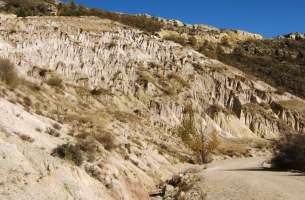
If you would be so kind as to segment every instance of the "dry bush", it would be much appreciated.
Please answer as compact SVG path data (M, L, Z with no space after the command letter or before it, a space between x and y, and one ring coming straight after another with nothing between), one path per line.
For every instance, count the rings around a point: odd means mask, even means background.
M112 41L107 45L108 49L110 49L115 48L117 45L117 43L113 41Z
M28 107L32 107L33 103L32 105L32 100L28 97L24 97L23 100L24 105Z
M58 123L55 123L52 125L54 129L59 130L62 128Z
M85 171L92 177L102 182L103 180L101 170L98 166L92 165L86 165L85 167Z
M60 133L54 129L52 128L47 128L46 131L46 133L52 136L56 137L60 137Z
M83 153L79 145L67 144L63 144L58 146L53 150L51 155L61 157L59 158L65 159L71 161L78 166L80 166L83 162L84 158Z
M46 82L49 86L56 87L60 88L63 87L63 81L60 77L56 76L49 78Z
M169 79L173 79L177 81L179 83L184 87L185 87L189 88L190 86L190 84L185 80L183 80L185 79L177 74L173 73L172 73L167 76Z
M166 36L163 38L166 40L172 41L176 43L181 44L183 46L185 46L188 42L188 40L186 38L179 35L175 35L174 34Z
M106 150L110 151L116 147L115 142L114 143L115 139L114 137L111 133L104 131L101 132L97 134L95 134L95 137L97 141L103 145Z
M188 112L182 123L182 125L178 128L177 132L178 134L181 138L185 145L186 145L191 149L193 150L200 163L206 163L211 161L211 153L219 146L220 142L217 135L216 131L211 134L211 138L208 138L203 134L198 133L195 126L194 121L194 115L193 111L190 106L186 106L187 110L185 111Z
M272 166L274 169L283 170L294 170L305 171L305 133L301 133L297 134L290 134L286 136L278 142L276 143L274 151L272 161L271 159Z
M119 121L125 123L129 123L130 121L130 123L139 121L140 119L137 115L129 113L122 111L116 111L111 114L115 117L113 118L115 118Z
M78 141L77 145L79 146L79 147L85 154L88 162L93 162L95 160L97 151L98 151L98 147L94 138L90 137L91 138L86 138L88 139Z
M18 134L18 135L20 138L21 139L24 141L30 142L30 143L34 142L34 139L31 137L27 135L22 134Z
M208 115L212 118L215 118L218 113L223 113L227 115L234 115L233 111L230 110L226 108L216 104L212 105L206 110L206 111Z
M124 14L113 13L109 12L99 9L93 8L91 9L86 7L82 5L78 5L72 2L64 4L64 3L59 4L58 9L58 15L65 16L97 16L99 17L108 19L119 22L128 26L134 27L146 32L151 33L159 32L162 28L164 23L160 22L157 18L152 17L152 18L144 16L139 16Z
M20 82L20 80L17 74L14 64L12 63L7 59L0 59L0 80L7 84L8 85L12 87L17 87Z

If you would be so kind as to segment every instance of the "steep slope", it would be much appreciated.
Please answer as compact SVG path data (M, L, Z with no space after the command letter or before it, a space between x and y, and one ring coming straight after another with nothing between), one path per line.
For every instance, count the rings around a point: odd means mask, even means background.
M224 62L233 65L246 72L258 77L262 80L278 88L280 92L284 90L304 98L305 96L305 44L305 37L301 33L298 37L293 34L285 37L271 39L267 40L249 41L239 43L230 54L220 54L219 59Z
M156 185L172 176L177 171L182 171L190 164L198 161L198 155L194 154L179 135L179 129L187 117L192 114L193 123L197 133L203 135L207 142L212 139L215 132L220 139L246 139L276 138L287 131L304 131L304 109L291 106L288 102L296 102L301 106L305 105L304 101L288 93L279 94L276 89L263 82L255 80L233 67L209 58L194 50L114 21L92 17L28 17L3 20L0 26L0 52L2 58L7 58L14 63L19 75L24 79L19 87L12 89L1 83L1 111L6 117L0 117L1 141L0 151L2 156L1 174L1 182L7 183L0 193L4 199L24 198L30 199L149 199L149 192L156 190ZM47 186L52 188L53 193L42 197L37 195ZM142 190L138 190L138 185L143 186ZM7 158L15 162L6 162ZM18 164L22 161L27 164ZM18 169L12 171L17 165Z

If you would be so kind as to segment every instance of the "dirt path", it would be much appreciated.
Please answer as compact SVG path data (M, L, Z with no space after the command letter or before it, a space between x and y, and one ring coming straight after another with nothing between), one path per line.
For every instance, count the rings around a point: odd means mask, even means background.
M203 177L205 186L207 189L207 199L210 200L305 200L305 175L287 172L279 172L269 171L262 169L261 165L265 158L247 158L245 159L240 159L216 162L208 166L207 170L201 173Z

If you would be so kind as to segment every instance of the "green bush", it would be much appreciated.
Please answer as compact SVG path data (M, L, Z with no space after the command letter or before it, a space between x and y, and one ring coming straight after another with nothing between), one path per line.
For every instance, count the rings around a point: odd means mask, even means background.
M277 142L274 151L272 161L271 159L272 168L280 170L294 170L305 171L305 135L304 133L301 133L297 134L290 134L286 136L281 141Z
M17 74L14 64L12 63L7 59L0 59L0 80L7 84L8 85L12 87L17 87L20 82L20 80Z

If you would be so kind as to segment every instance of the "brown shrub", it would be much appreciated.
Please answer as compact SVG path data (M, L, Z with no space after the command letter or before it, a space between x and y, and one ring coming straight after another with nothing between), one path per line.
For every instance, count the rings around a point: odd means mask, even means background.
M20 82L20 80L17 74L14 64L12 63L7 59L0 59L0 80L7 84L8 85L12 87L17 87Z
M110 151L116 147L114 140L115 140L114 136L110 133L105 131L103 131L97 134L95 134L95 137L97 141L103 145L106 150Z
M32 100L28 97L24 97L23 100L23 104L24 102L25 106L30 107L33 105L32 102Z
M30 142L30 143L34 142L34 139L31 137L27 135L21 134L17 135L24 141Z
M56 87L60 88L63 87L63 81L60 77L56 76L49 78L46 82L49 86Z
M54 129L59 130L62 128L58 123L55 123L52 125Z
M164 39L167 40L172 41L176 43L181 44L183 46L185 46L188 42L189 41L185 38L179 35L167 35L169 36L165 36Z
M272 166L274 169L283 170L294 170L305 171L305 135L304 133L300 133L298 134L290 134L286 136L278 142L276 143L274 151L272 161L271 159Z
M54 129L52 128L47 128L46 131L46 133L50 135L55 137L59 137L60 135L60 133Z

